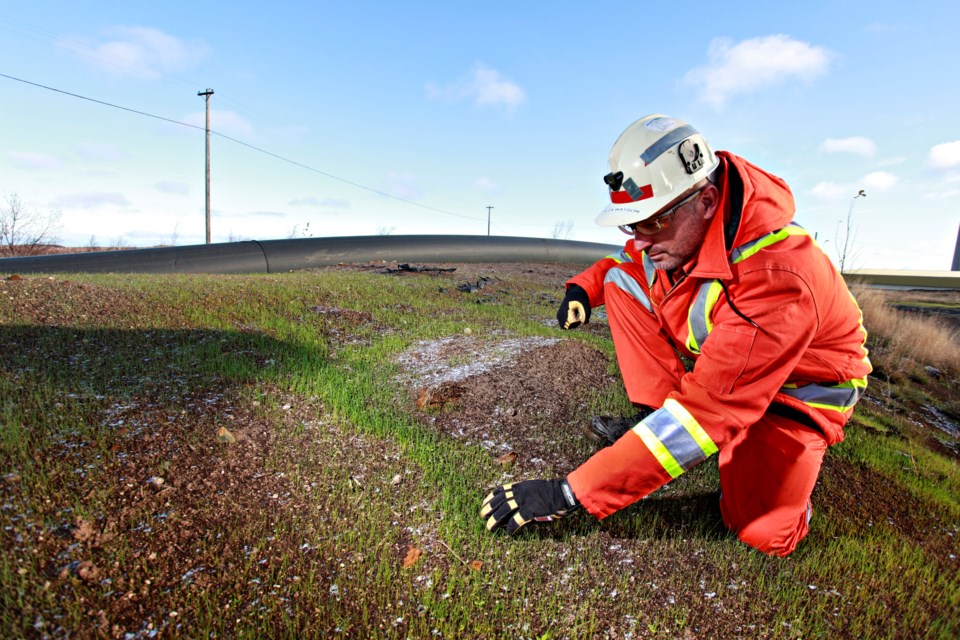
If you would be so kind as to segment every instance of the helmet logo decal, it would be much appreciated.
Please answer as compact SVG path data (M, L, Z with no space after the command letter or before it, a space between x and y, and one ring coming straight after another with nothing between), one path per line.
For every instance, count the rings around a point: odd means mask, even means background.
M685 169L688 174L692 174L704 166L704 156L700 149L699 145L695 143L690 139L686 139L679 145L678 150L680 158L684 165Z
M623 191L615 191L611 189L610 195L612 203L619 204L623 204L631 202L636 202L653 197L653 192L652 185L639 186L634 182L632 178L628 178L623 184Z
M653 131L664 132L676 127L679 123L674 118L664 117L656 117L644 123L645 127Z

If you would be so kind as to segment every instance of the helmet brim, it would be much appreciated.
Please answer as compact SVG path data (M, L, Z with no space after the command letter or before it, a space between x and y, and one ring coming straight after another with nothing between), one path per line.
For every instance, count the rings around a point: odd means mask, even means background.
M610 203L599 213L595 221L597 225L607 227L614 227L643 221L653 216L669 204L670 200L666 198L653 198L635 203Z

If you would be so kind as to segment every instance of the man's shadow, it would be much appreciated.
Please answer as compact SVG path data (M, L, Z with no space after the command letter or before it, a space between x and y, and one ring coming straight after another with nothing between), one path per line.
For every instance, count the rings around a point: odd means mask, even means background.
M559 540L590 532L601 531L617 540L721 540L733 535L724 525L719 505L720 495L719 491L679 495L661 495L657 492L599 522L583 512L568 517L550 526L527 527L532 535Z
M33 394L32 402L41 405L75 398L127 398L141 395L157 397L174 405L180 392L222 384L240 384L260 379L281 378L310 365L324 367L323 355L315 348L279 340L261 332L201 329L136 329L33 325L0 325L0 373L9 392L3 402L16 401L19 394Z

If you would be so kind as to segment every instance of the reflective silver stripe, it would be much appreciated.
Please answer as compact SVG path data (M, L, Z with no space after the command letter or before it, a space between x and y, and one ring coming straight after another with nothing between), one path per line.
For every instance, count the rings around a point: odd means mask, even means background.
M684 125L670 131L645 150L640 159L647 165L649 164L673 146L678 144L683 140L698 133L696 129L690 125Z
M856 405L866 386L866 379L858 379L835 385L810 384L799 387L782 387L780 392L797 399L811 406L842 411L849 409Z
M644 251L642 254L642 259L644 271L647 281L648 286L652 287L656 277L656 267L652 261Z
M716 444L682 405L671 399L667 399L662 408L649 415L631 430L641 438L653 455L657 458L668 473L674 478L705 460L718 451Z
M632 277L619 268L614 267L608 270L604 280L604 284L610 283L616 286L629 295L634 298L649 311L653 312L652 305L649 299L642 289L639 283Z
M622 250L617 253L606 256L606 258L612 259L619 264L625 262L633 262L632 258L623 250Z
M646 425L661 442L677 462L682 466L684 470L688 470L706 459L703 451L688 431L684 427L669 411L661 408L649 416L644 421Z
M711 297L711 289L720 283L716 279L702 283L693 304L691 307L688 318L689 336L687 342L688 348L694 353L699 353L701 346L708 336L712 329L712 324L709 320L714 306L719 296L719 292L715 292Z

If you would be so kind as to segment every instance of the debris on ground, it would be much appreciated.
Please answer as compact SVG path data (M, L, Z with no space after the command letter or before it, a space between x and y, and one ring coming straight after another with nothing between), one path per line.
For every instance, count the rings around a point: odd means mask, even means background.
M397 265L396 269L388 267L382 273L388 274L408 272L411 273L448 272L456 271L455 267L448 268L421 266L412 266L406 263L402 263Z

